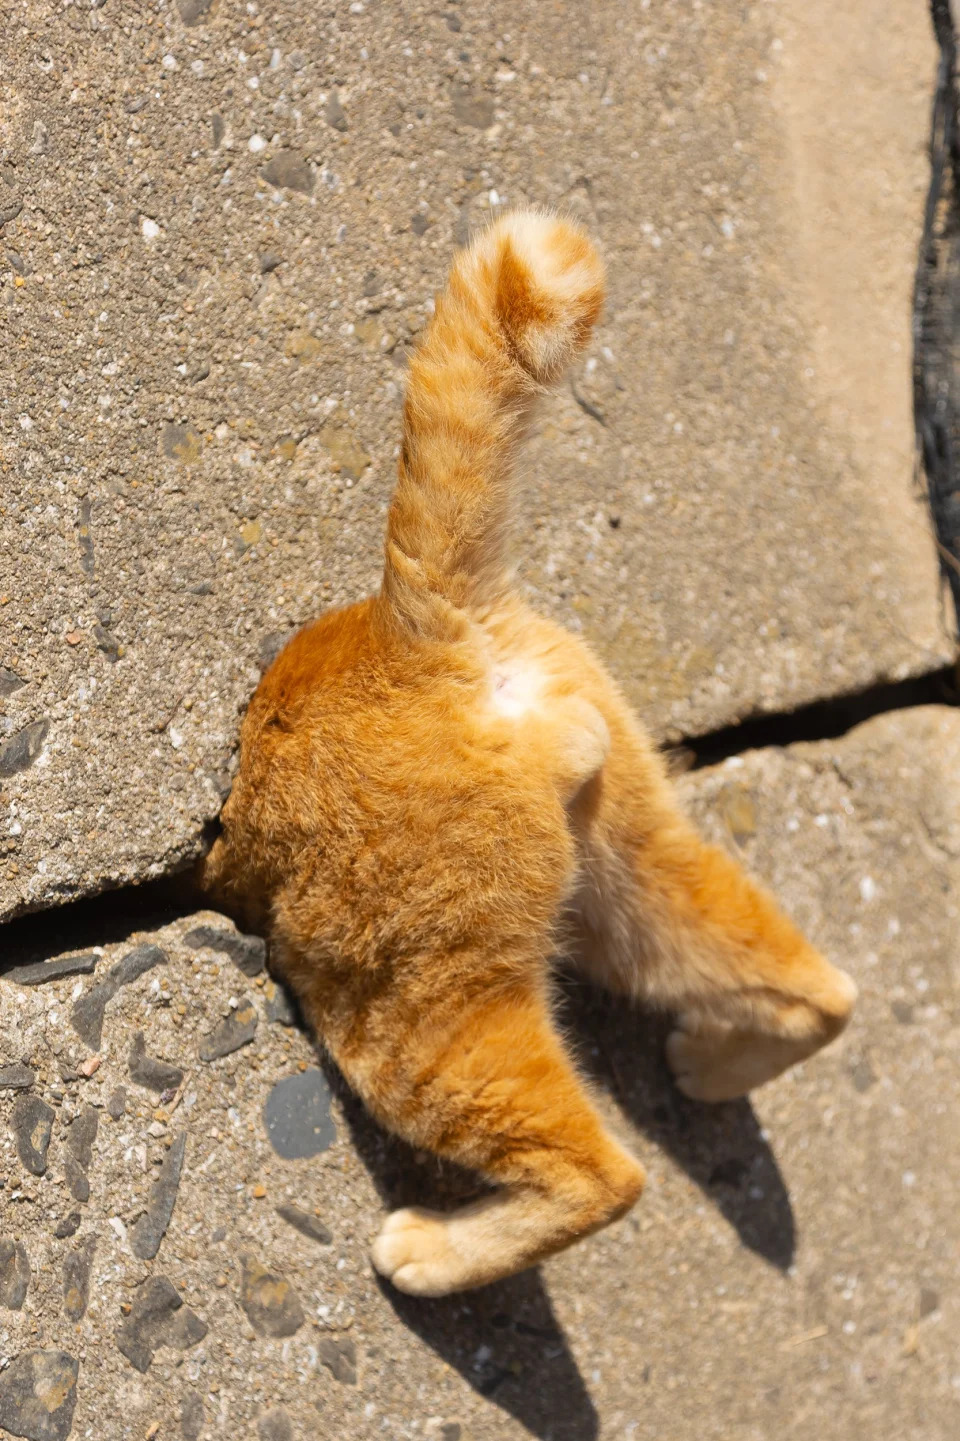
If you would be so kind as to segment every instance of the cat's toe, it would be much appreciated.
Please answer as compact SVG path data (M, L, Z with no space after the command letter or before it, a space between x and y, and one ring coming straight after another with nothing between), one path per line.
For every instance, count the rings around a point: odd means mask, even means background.
M713 1103L738 1099L779 1076L787 1069L812 1053L818 1047L808 1039L771 1035L687 1021L681 1016L677 1027L666 1040L666 1058L678 1088L691 1099Z
M684 1030L676 1029L668 1035L665 1045L665 1053L668 1066L679 1090L693 1099L703 1099L699 1095L691 1093L691 1086L696 1093L697 1087L697 1073L696 1056L691 1044L692 1039Z
M731 1100L746 1094L750 1086L734 1067L726 1063L716 1039L677 1028L668 1036L665 1047L666 1059L678 1089L689 1098L697 1101L713 1103Z
M371 1255L375 1269L398 1289L412 1295L427 1296L441 1296L456 1288L453 1259L448 1241L446 1220L442 1215L419 1208L408 1208L390 1213L373 1245Z

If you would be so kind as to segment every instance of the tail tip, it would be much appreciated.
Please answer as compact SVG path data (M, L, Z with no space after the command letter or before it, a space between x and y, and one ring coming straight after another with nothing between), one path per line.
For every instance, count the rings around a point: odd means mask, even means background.
M574 224L542 210L515 211L499 220L479 243L494 246L497 260L496 315L523 367L540 383L556 381L577 353L583 349L603 306L605 292L603 263L588 236Z

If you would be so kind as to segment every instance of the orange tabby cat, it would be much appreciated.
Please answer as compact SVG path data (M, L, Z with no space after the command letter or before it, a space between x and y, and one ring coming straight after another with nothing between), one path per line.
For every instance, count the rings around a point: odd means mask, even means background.
M269 934L274 968L294 989L314 1030L373 1114L407 1141L483 1173L498 1189L449 1215L416 1208L390 1214L372 1248L375 1268L405 1292L438 1296L517 1272L623 1215L641 1193L644 1171L603 1126L551 1020L551 964L562 929L572 960L595 982L678 1013L666 1054L684 1093L707 1102L739 1096L821 1047L844 1028L856 994L852 980L825 961L725 853L704 844L677 809L656 751L601 665L581 642L527 609L510 580L508 540L514 503L510 466L539 396L585 346L604 299L602 263L581 231L544 213L517 213L500 220L458 257L410 371L398 483L388 523L381 593L314 621L295 636L265 674L244 720L240 768L203 876L212 893Z

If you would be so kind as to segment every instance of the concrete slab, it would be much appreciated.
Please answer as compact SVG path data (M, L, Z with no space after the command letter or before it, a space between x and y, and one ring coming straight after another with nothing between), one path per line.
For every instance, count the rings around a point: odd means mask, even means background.
M566 207L588 222L610 260L610 310L583 369L547 412L525 475L524 581L539 604L591 636L657 732L672 737L942 663L950 651L940 627L935 559L910 481L908 285L921 208L931 48L921 7L877 4L843 53L820 53L821 4L787 18L768 8L469 6L236 7L183 0L141 9L50 7L31 1L10 19L8 88L0 130L0 466L0 704L2 708L0 917L159 872L190 856L219 805L238 722L264 652L300 621L375 586L395 453L405 350L423 324L454 245L501 205L534 200Z
M683 781L691 808L715 838L737 850L862 988L857 1020L842 1042L745 1102L711 1109L686 1102L671 1086L659 1057L660 1027L578 987L567 998L566 1018L613 1122L626 1129L649 1172L649 1189L632 1216L534 1273L460 1299L417 1303L380 1288L370 1272L366 1250L388 1203L450 1201L465 1184L380 1135L321 1068L306 1037L283 1022L266 974L245 975L223 947L186 941L200 916L106 946L96 972L25 987L0 979L0 1301L2 1313L0 1416L21 1414L37 1373L62 1376L57 1436L122 1441L142 1437L381 1438L572 1441L770 1441L954 1441L960 1414L960 1238L956 1136L960 1041L956 940L960 889L960 714L931 708L877 719L837 743L753 754ZM129 961L106 1009L99 1051L86 1047L70 1022L78 1004L128 952L150 945L166 953L148 972ZM246 1045L205 1063L204 1040L227 1017L250 1009L259 1018ZM142 1260L144 1227L160 1242L154 1260Z

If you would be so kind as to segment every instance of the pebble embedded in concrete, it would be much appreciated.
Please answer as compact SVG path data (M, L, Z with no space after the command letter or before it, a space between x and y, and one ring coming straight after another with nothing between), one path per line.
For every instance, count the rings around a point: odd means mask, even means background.
M130 1242L133 1253L143 1260L152 1260L157 1254L174 1211L187 1148L187 1132L182 1130L174 1139L164 1158L157 1179L151 1188L147 1207L130 1230Z
M166 1276L153 1276L144 1280L135 1292L128 1317L117 1331L115 1338L117 1347L135 1369L143 1375L148 1371L157 1350L166 1347L184 1353L201 1343L208 1333L207 1323L184 1303L171 1281Z
M0 1428L5 1428L13 1436L32 1441L66 1441L71 1433L73 1416L77 1400L78 1361L65 1352L57 1350L33 1350L23 1352L0 1375Z
M336 1139L336 1130L330 1114L330 1091L323 1073L314 1066L301 1072L284 1077L275 1084L265 1102L263 1116L268 1137L277 1154L287 1159L305 1158L319 1154L329 1148Z
M200 1059L207 1063L222 1059L253 1041L257 1029L258 1017L254 1004L248 998L241 998L236 1008L205 1037L199 1049Z
M16 1135L18 1155L25 1168L35 1176L42 1176L46 1170L48 1152L55 1116L54 1110L38 1096L20 1095L14 1104L10 1123Z
M281 1275L268 1269L258 1257L247 1253L242 1258L242 1271L240 1301L253 1329L258 1335L280 1338L293 1336L304 1323L305 1317L297 1294L290 1282Z

